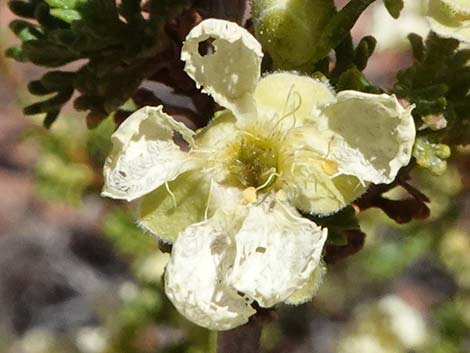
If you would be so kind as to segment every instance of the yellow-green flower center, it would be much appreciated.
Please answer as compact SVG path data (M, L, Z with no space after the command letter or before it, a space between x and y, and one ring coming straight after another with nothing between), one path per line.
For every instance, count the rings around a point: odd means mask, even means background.
M278 167L278 143L272 138L268 138L260 137L247 133L242 135L230 146L228 168L232 176L241 184L245 187L265 188L272 184L275 180Z

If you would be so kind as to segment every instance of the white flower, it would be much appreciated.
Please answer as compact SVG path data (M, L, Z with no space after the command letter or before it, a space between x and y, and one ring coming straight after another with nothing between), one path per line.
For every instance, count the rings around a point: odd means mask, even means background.
M327 83L292 73L276 73L260 78L261 46L246 30L231 22L212 19L202 22L190 32L184 44L181 57L186 63L185 70L217 103L228 109L217 113L207 127L195 133L165 114L160 107L145 107L131 115L113 135L114 148L104 167L105 184L102 195L131 201L141 197L140 224L164 241L173 243L173 249L165 276L165 291L178 310L189 319L202 326L217 330L229 329L245 323L255 311L250 304L255 299L261 307L270 307L280 302L301 303L311 298L323 271L319 261L328 232L299 214L297 208L307 213L325 215L338 211L365 191L368 182L381 183L391 182L400 168L409 162L415 131L410 109L403 109L394 96L345 91L335 95ZM206 55L198 53L199 43L212 38L213 52ZM190 149L186 152L173 142L174 132L182 136Z
M442 37L447 38L453 38L461 41L465 43L470 43L470 0L429 0L427 18L430 24L432 30Z

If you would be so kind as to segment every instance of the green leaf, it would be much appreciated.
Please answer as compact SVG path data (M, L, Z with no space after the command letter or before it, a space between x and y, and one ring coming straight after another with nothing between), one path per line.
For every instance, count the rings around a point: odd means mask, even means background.
M45 0L48 5L52 8L63 9L72 9L76 10L77 9L82 8L87 1L85 0Z
M352 28L361 14L374 0L351 0L338 12L333 16L327 25L318 43L317 50L316 61L321 59L327 55L331 49L335 48L349 35Z
M15 15L26 18L34 18L35 8L38 1L30 1L16 0L12 0L8 2L8 5L10 9Z
M76 60L80 57L76 53L72 52L64 47L48 41L38 39L40 40L32 40L28 41L23 44L23 49L26 56L35 64L48 67L56 67L60 66Z
M54 113L59 111L65 103L69 100L73 93L73 89L69 89L58 93L53 97L47 100L40 102L35 103L28 106L24 108L24 115L33 115L41 113Z
M26 62L30 60L24 52L22 47L16 46L18 47L12 47L8 48L5 52L6 57L12 58L13 59L19 62Z
M373 53L377 44L377 40L372 36L366 36L361 39L357 46L355 51L354 62L357 68L361 71L365 69L367 65L369 59Z
M28 88L33 94L42 95L76 89L82 92L75 105L90 112L89 117L105 117L133 95L143 79L152 73L150 63L160 49L160 42L163 26L168 17L180 12L187 0L164 0L150 1L146 9L150 12L149 18L142 16L142 0L122 0L118 8L116 0L10 0L9 5L17 15L36 19L34 23L18 20L11 22L11 28L23 42L22 46L13 47L6 50L6 55L22 62L29 61L39 66L48 67L58 67L80 59L87 59L77 71L66 77L57 72L40 80L31 82ZM60 104L56 105L54 100L47 103L41 101L25 109L28 113L45 112L51 114L47 121L54 120L52 115Z
M52 9L50 12L52 16L53 16L67 23L69 23L82 19L81 13L75 10L67 9Z
M46 129L50 129L50 128L52 125L57 119L59 115L59 111L53 111L55 112L51 112L47 113L43 121L43 125Z
M39 81L31 81L28 85L27 87L29 92L32 94L37 95L46 95L55 92L55 90L52 90L47 88Z
M62 90L73 86L73 83L77 73L72 72L60 71L50 71L45 74L40 80L43 85L49 89L56 91Z
M29 22L22 20L13 20L9 25L10 28L21 41L24 42L31 40L39 39L39 38L43 37L42 33L35 26Z
M366 78L362 72L358 70L356 66L352 66L351 68L342 73L340 77L336 86L336 91L351 90L355 90L370 93L381 93L379 89L371 84Z
M413 66L397 74L397 81L394 86L394 92L400 97L406 99L417 106L413 111L413 115L417 124L421 124L429 115L443 115L448 122L447 127L433 131L429 129L421 129L417 133L422 140L418 139L414 152L419 164L430 169L437 174L441 174L445 169L445 162L441 152L448 149L447 145L451 146L470 143L470 69L469 65L470 57L470 50L466 49L459 50L459 42L453 39L441 38L431 33L423 44L421 37L414 35L409 36L412 43L414 55L417 59Z
M399 17L402 9L403 9L404 5L404 1L402 0L384 0L384 3L386 8L392 17L396 19L397 18Z
M423 38L420 36L414 33L410 33L408 36L408 40L409 40L411 45L414 58L419 61L422 61L424 57L424 52L425 48L424 47Z
M39 80L35 81L31 81L28 85L28 89L32 94L39 95L43 95L74 88L73 87L73 82L75 75L75 73L59 71L52 71L47 73Z
M63 22L58 19L57 19L50 14L50 9L48 5L45 3L41 2L35 7L34 16L35 18L41 26L45 29L49 30L58 28L63 27Z
M122 0L119 9L121 13L125 18L127 23L135 26L136 25L141 24L144 20L141 10L141 0Z

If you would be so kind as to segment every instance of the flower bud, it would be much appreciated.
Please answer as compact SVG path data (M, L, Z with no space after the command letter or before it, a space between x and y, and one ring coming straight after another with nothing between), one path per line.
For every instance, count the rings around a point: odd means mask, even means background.
M263 49L271 55L275 68L287 70L307 70L314 62L316 54L316 46L325 27L335 10L333 0L253 0L252 9L257 39L261 42Z

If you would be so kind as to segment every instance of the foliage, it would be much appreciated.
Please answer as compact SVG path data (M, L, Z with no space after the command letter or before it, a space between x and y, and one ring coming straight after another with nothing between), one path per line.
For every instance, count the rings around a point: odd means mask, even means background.
M31 63L49 69L40 79L29 82L28 91L45 99L24 108L27 115L46 114L43 125L56 128L50 135L35 127L27 135L41 146L39 159L35 168L39 194L49 199L61 200L77 205L87 191L97 192L102 184L101 167L111 145L109 139L117 123L121 122L133 108L123 104L130 101L137 107L147 104L159 105L164 101L142 86L147 81L157 81L168 85L178 94L191 98L194 108L169 106L168 111L186 119L196 126L204 125L210 118L214 104L188 84L179 61L179 46L187 31L203 17L211 17L211 1L124 0L118 4L113 0L11 0L8 7L20 18L11 22L10 27L21 41L21 45L7 49L7 55L18 61ZM470 49L463 48L458 41L431 33L426 40L414 34L409 35L414 61L412 65L398 73L392 92L403 99L404 104L415 104L413 114L418 131L411 165L403 169L393 184L372 186L366 194L351 206L329 217L305 216L330 229L325 258L328 263L334 263L362 249L367 233L370 246L348 263L349 269L327 278L318 300L320 304L327 302L325 311L374 295L369 289L374 285L389 285L391 280L413 266L416 261L432 253L441 256L441 265L458 285L458 298L442 300L444 305L432 310L436 337L424 351L435 353L465 351L470 324L468 309L469 305L467 279L458 270L468 265L461 249L470 249L462 240L457 247L447 239L453 239L459 211L452 202L457 193L458 177L447 170L457 146L470 144ZM150 263L157 244L137 228L127 210L114 203L103 220L103 233L119 254L128 260L136 279L136 295L123 304L113 335L118 338L108 352L138 352L132 344L143 328L162 323L187 328L189 333L181 343L163 349L164 353L184 351L209 352L208 334L177 317L162 293L161 283L147 276L144 267ZM314 62L306 71L316 77L328 80L336 91L351 90L380 94L386 90L369 81L364 72L376 46L376 39L367 35L354 44L350 32L362 13L375 0L351 0L330 18L320 37ZM80 132L72 117L64 114L63 125L56 121L64 106L78 91L74 107L87 112L87 124L95 130ZM281 325L273 324L264 338L267 353L280 339ZM385 0L384 4L391 15L397 19L403 7L403 0ZM266 72L273 68L268 54L262 66ZM374 212L356 215L369 208L380 208L384 213ZM432 180L418 165L439 176ZM410 222L429 218L430 208L435 217L424 223ZM398 237L395 223L410 223L401 229ZM344 293L344 280L354 290ZM357 280L357 273L364 273L368 280ZM418 188L433 196L431 201ZM340 317L346 312L333 312Z
M45 100L28 106L24 111L27 115L46 113L44 125L49 128L56 119L65 103L70 99L75 90L81 94L74 100L75 109L89 111L88 122L90 126L94 126L119 107L133 95L143 79L151 75L153 69L157 63L155 57L161 49L164 40L163 27L166 19L179 11L185 1L167 1L155 0L148 3L145 10L147 17L142 13L140 0L124 0L119 5L113 0L10 0L9 7L16 15L25 18L12 21L9 26L22 42L20 46L8 48L7 55L19 61L29 61L37 65L49 68L57 68L70 63L75 63L75 70L54 70L47 72L41 79L29 82L28 89L33 95L48 96Z
M413 66L399 73L394 88L395 93L416 105L413 113L419 131L419 135L414 151L418 164L429 169L436 174L442 174L445 170L445 161L450 155L450 146L470 143L470 115L468 107L470 106L470 96L468 92L470 85L470 68L468 64L470 57L470 49L459 49L459 42L454 39L443 39L432 33L425 42L419 36L412 34L409 37L416 62Z

